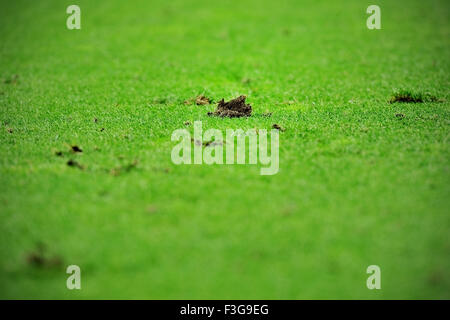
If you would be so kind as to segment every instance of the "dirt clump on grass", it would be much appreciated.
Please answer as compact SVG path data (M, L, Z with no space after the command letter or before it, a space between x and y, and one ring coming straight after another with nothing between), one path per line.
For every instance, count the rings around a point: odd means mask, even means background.
M211 100L203 95L201 95L197 97L195 101L196 105L209 105L211 102Z
M227 102L225 102L223 98L218 104L217 109L213 112L208 113L209 116L214 116L234 118L241 117L247 117L251 116L252 108L250 104L245 104L246 96L242 95L238 97Z
M82 170L84 169L84 167L76 161L72 159L69 159L66 164L70 167L74 167L78 168Z
M146 213L153 214L158 213L158 211L159 211L157 206L153 205L149 205L151 206L148 206L146 210L148 212Z
M77 152L81 153L82 151L82 150L79 146L75 145L73 145L71 146L71 150L73 153L77 153Z
M224 143L223 141L215 140L206 141L200 142L202 141L191 138L191 142L196 145L199 146L208 147L212 147L224 145Z

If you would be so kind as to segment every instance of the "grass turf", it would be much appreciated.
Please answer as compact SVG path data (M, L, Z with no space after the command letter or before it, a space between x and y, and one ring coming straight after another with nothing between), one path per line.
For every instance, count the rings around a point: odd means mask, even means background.
M1 1L0 26L0 286L0 298L284 298L450 298L449 179L449 5L448 1L377 1L382 13L382 30L366 29L368 2L356 0L334 1L179 1L80 1L82 30L66 30L66 8L73 1ZM275 122L286 129L280 136L280 172L273 176L259 176L259 166L175 166L170 159L172 131L196 120L203 120L203 128L270 128ZM255 114L245 119L220 119L206 116L215 106L183 105L183 101L202 93L216 101L246 94ZM397 90L429 95L442 100L419 103L388 103ZM66 265L78 264L82 271L82 290L66 290ZM365 268L372 264L381 266L382 290L367 290ZM31 263L38 246L45 246L43 255L63 262L41 266ZM84 151L74 155L66 151L74 143ZM65 165L70 158L78 162L85 170ZM120 170L137 160L139 164L130 170Z

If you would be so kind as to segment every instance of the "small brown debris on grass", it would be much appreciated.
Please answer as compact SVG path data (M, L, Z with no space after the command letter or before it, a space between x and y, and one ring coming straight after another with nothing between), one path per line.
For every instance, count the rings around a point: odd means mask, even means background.
M208 105L213 101L207 97L203 95L200 95L194 98L191 98L187 100L184 101L184 104L189 105L193 104L194 103L197 105Z
M41 268L55 268L59 267L63 265L63 261L60 257L56 255L50 256L47 252L46 246L43 244L37 244L36 248L30 252L26 256L26 260L28 264L34 267Z
M209 105L211 102L211 100L203 95L201 95L197 97L195 101L197 105Z
M11 128L9 128L6 130L10 133L13 133L15 131Z
M76 161L72 159L70 159L67 161L67 165L70 167L76 167L82 170L84 169L84 167Z
M82 151L82 150L79 146L75 145L73 145L71 146L71 150L73 153L77 153L77 152L81 153Z
M13 75L9 78L5 79L4 82L6 84L16 84L18 80L19 76L16 74Z
M97 117L96 119L95 117L93 120L94 123L97 123L98 121Z
M187 121L183 123L185 124L183 125L187 126L191 125L191 122Z
M404 114L400 113L396 113L395 116L400 119L402 119L406 116Z
M280 104L287 105L292 105L298 103L298 102L295 98L294 100L290 100L284 101Z
M272 128L275 129L276 129L283 132L285 131L285 129L281 127L281 126L277 124L273 124Z
M246 96L242 95L235 99L225 102L223 98L218 104L216 111L207 113L211 116L227 117L231 118L242 117L247 117L251 116L252 108L250 104L245 104Z
M282 29L282 34L286 36L290 35L291 34L291 30L287 28L283 28L285 29Z
M191 142L198 146L201 146L202 144L203 143L199 140L195 140L194 138L191 138Z
M63 156L63 152L61 151L56 151L55 154L56 156L61 157Z
M216 141L215 140L211 141L203 142L203 146L206 147L212 147L219 146L223 145L223 142L221 141Z
M39 267L43 266L45 260L43 256L43 255L40 254L35 252L30 252L32 253L27 254L26 261L27 259L28 264L33 265L31 266Z
M263 117L267 117L267 118L272 116L273 113L271 112L265 112L267 113L263 113L262 116Z
M100 132L103 132L105 129L106 128L102 128L101 127Z
M445 277L445 273L443 270L437 269L429 273L427 280L430 285L437 286L441 284L444 281Z
M400 95L395 95L395 96L391 98L390 102L391 104L396 102L407 103L421 103L423 102L422 98L418 97L417 98L412 96L413 95L402 94L398 94Z
M414 103L435 102L444 102L444 100L440 99L428 93L420 93L422 92L415 93L405 90L400 90L395 93L389 101L389 103Z
M152 205L151 205L147 207L147 212L150 214L154 214L158 212L158 208L156 206Z
M134 161L126 165L118 167L111 169L110 173L115 176L117 176L123 173L124 173L128 172L137 167L138 162L139 161L135 160Z

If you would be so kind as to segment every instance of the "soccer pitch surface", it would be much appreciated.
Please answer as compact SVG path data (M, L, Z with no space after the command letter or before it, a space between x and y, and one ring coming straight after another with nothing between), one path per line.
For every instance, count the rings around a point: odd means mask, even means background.
M0 1L0 298L81 299L101 298L198 299L373 299L450 298L450 243L449 104L450 46L449 1L437 1L294 1L192 1ZM176 165L171 161L172 133L182 127L193 133L194 121L202 121L203 129L268 129L279 124L279 173L260 176L261 165ZM253 109L251 117L227 118L208 116L222 98L229 100L244 94ZM381 7L381 29L368 30L366 8L373 3ZM67 290L67 265L78 265L81 270L81 290ZM68 30L66 8L73 3L81 8L81 29ZM381 290L368 290L366 268L376 264L381 270ZM201 95L214 101L210 104L184 103ZM413 101L391 102L397 92L402 92Z

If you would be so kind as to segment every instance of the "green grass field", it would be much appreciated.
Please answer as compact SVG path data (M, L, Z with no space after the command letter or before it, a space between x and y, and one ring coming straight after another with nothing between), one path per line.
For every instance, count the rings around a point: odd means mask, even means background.
M0 298L79 299L103 298L198 299L373 299L450 298L450 176L449 172L450 80L450 4L447 0L413 1L308 0L158 1L12 1L0 0ZM280 133L280 171L274 176L260 176L258 165L174 165L171 160L172 131L200 119L204 128L270 129L276 123L287 130ZM216 105L186 105L183 101L202 94L216 101L246 95L254 110L250 118L227 119L206 116ZM397 89L437 98L419 103L388 103ZM382 14L382 30L366 29L366 7L378 3ZM81 7L81 30L66 29L66 7L72 3ZM366 268L373 263L381 268L381 290L366 289ZM82 290L66 289L67 265L80 265ZM72 154L69 146L78 145L84 152ZM66 165L69 160L76 161L83 169Z

